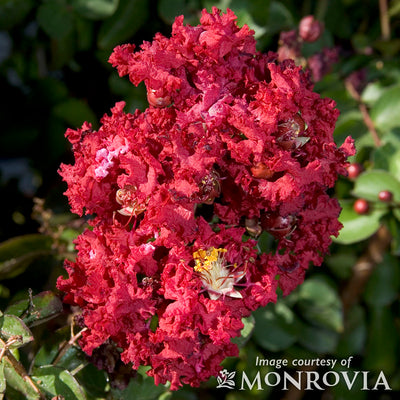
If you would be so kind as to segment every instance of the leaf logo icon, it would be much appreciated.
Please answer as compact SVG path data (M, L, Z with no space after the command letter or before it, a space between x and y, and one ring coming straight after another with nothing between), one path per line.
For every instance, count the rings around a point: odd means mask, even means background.
M220 372L220 376L217 376L217 380L218 384L216 388L223 388L234 389L235 387L235 383L234 378L236 374L236 371L230 372L229 372L225 369L221 371Z

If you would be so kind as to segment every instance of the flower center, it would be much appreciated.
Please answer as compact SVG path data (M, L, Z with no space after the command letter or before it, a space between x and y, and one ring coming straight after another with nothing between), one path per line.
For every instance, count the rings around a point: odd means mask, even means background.
M120 212L119 213L125 216L137 216L143 212L147 209L145 204L139 202L134 193L136 191L136 187L132 186L127 186L122 189L118 189L116 193L116 202L122 206L122 208L116 211Z
M232 266L227 265L224 255L227 251L226 249L212 247L206 250L200 249L193 253L195 264L194 270L199 274L204 288L208 291L210 298L214 300L219 298L221 295L228 296L235 298L242 298L241 293L234 288L234 285L244 277L246 271L237 271L237 265L236 263Z

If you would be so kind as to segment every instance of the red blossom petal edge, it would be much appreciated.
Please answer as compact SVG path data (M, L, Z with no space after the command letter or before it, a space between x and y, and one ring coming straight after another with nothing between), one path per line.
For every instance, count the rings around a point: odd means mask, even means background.
M66 293L65 302L80 306L86 330L80 344L89 355L99 346L112 340L121 350L121 360L136 369L141 365L150 366L149 375L153 376L156 384L170 382L172 391L185 384L196 386L219 372L224 358L238 355L238 348L230 340L240 334L243 318L259 307L275 301L278 285L286 295L302 282L309 264L320 265L331 241L340 229L338 201L326 195L340 174L346 174L347 157L355 153L353 141L349 137L339 149L333 141L333 132L338 113L334 102L315 93L306 73L289 60L278 62L274 53L264 54L256 52L253 31L236 25L236 17L230 9L224 15L214 7L212 12L203 11L200 26L183 26L183 16L175 19L171 39L158 34L152 43L144 43L137 52L132 44L114 48L109 62L136 85L144 81L148 94L149 106L144 112L124 113L124 102L117 103L96 132L87 122L78 130L67 129L66 136L73 146L75 164L61 166L60 173L68 185L67 195L74 213L92 215L92 229L84 232L76 241L78 254L75 262L65 261L68 278L59 277L58 288ZM271 237L275 244L269 253L261 253L257 245L259 235Z

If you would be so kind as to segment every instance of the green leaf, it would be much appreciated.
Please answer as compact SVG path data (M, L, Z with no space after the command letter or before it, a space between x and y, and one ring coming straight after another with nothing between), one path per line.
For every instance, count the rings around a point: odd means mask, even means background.
M67 371L61 368L49 365L50 366L44 366L34 369L32 379L43 392L53 396L59 395L63 396L65 400L86 400L85 393L79 384L69 371Z
M88 364L75 375L74 375L77 380L81 383L85 390L88 395L94 398L105 398L106 396L105 392L107 388L108 382L107 375L104 370L100 370L92 364Z
M93 19L103 19L109 17L114 14L117 9L120 0L72 0L72 7L81 15L86 18Z
M102 49L110 49L128 39L135 34L146 21L149 13L149 5L147 0L120 0L117 11L110 18L103 22L98 35L98 46Z
M30 11L34 5L33 0L2 0L0 3L0 30L8 30L22 21L27 15Z
M283 350L295 343L298 337L297 332L297 322L295 314L283 303L281 302L274 305L272 303L264 307L259 309L254 312L255 322L256 320L253 336L255 341L262 347L267 350L274 351L278 351Z
M375 233L380 226L380 218L388 211L387 208L380 208L374 209L366 215L360 215L355 212L353 208L354 201L342 200L340 203L342 210L338 220L344 225L337 238L332 238L335 242L343 244L352 244L366 239Z
M331 330L328 330L320 327L304 325L298 332L299 338L299 343L307 349L314 352L322 354L327 353L333 353L336 349L339 337L338 333Z
M383 86L382 82L380 81L375 81L377 82L372 82L366 85L361 95L361 98L363 102L370 106L376 103L382 96L387 89L387 87Z
M270 35L274 34L283 30L288 30L294 27L294 22L293 17L289 10L282 2L276 1L271 1L269 11L269 19L266 32L269 36Z
M90 108L87 103L82 100L71 98L59 104L53 108L54 115L66 122L70 126L76 127L82 125L86 121L93 123L95 123L97 119L96 115L94 113Z
M398 332L396 327L394 315L393 316L391 308L384 306L375 306L370 308L369 313L368 336L366 351L366 355L364 359L364 366L365 370L384 371L387 375L393 372L398 364Z
M345 331L340 335L338 346L335 355L342 358L346 357L349 355L359 355L363 354L367 335L366 316L364 308L358 305L356 305L350 309L346 315Z
M152 377L147 376L145 372L148 368L144 367L139 367L137 376L131 380L127 388L123 391L115 389L111 390L112 395L120 400L152 400L157 399L160 395L166 391L167 387L163 385L156 386Z
M4 371L4 367L5 363L4 362L0 362L0 395L4 394L6 389L6 380Z
M68 9L65 4L58 2L45 2L39 6L37 14L37 21L40 27L52 38L58 40L62 39L68 35L73 29L74 25L74 21L72 13Z
M29 326L35 326L45 322L48 320L53 318L62 312L63 308L60 298L50 291L46 291L32 297L32 303L29 299L25 299L11 305L6 310L6 314L12 314L19 317Z
M37 234L30 234L13 238L12 238L0 244L0 279L10 279L24 272L25 270L33 260L41 256L50 254L53 252L52 247L52 239L48 236Z
M388 131L393 128L400 125L399 114L400 116L400 86L394 86L387 90L379 99L375 104L371 110L370 115L377 129L381 131Z
M364 291L364 299L369 305L382 306L388 306L397 299L400 287L400 273L398 263L398 259L385 253L383 262L377 265L373 271L368 281Z
M198 17L193 13L193 9L187 3L187 1L183 0L176 0L172 2L168 0L158 0L158 14L168 25L172 25L172 24L177 16L184 15L185 23L193 24L198 22Z
M17 392L22 394L24 396L22 398L26 400L39 400L39 394L35 392L31 385L20 376L10 364L6 363L4 365L4 374L6 379L7 385L6 392L7 398L12 399L19 399L18 394L9 396L9 390L12 388Z
M394 176L400 176L400 149L397 145L397 143L388 142L376 149L372 154L372 159L375 170L385 170L390 172Z
M239 348L243 347L248 341L250 338L253 332L255 325L255 320L253 315L248 316L250 317L244 318L242 320L244 326L241 331L240 336L232 339L231 341L236 344L237 344Z
M17 348L22 346L34 340L32 333L22 320L17 317L13 315L8 315L6 314L0 317L0 336L4 342L13 337L18 337L17 341L9 346L10 349Z
M71 336L70 328L66 326L52 333L50 337L47 337L42 346L37 352L34 361L34 366L36 367L48 365L52 364L59 353L61 348L67 343ZM77 346L70 346L68 349L58 361L57 366L64 369L73 370L87 361L82 350Z
M356 180L353 192L354 195L360 198L363 198L369 201L378 201L378 195L380 191L386 190L392 192L394 201L400 202L400 181L388 171L380 170L373 170L371 171L367 171L361 174Z
M319 326L339 332L343 331L343 319L342 304L338 294L329 284L322 279L314 277L307 280L300 286L298 304L300 311L306 320L315 325Z

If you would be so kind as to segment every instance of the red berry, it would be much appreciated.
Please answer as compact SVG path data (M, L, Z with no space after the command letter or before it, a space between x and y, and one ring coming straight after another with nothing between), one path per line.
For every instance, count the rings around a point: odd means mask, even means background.
M311 15L310 15L303 18L302 19L299 24L299 35L304 41L309 42L315 42L321 35L323 31L323 25L319 21L315 20L313 16Z
M389 191L385 190L384 191L380 191L378 195L379 200L383 202L391 202L393 199L393 193Z
M360 199L356 200L353 207L355 212L360 215L368 213L369 209L369 206L368 202L364 199Z
M354 179L358 177L363 170L363 168L361 164L357 163L351 163L347 168L348 174L348 178L350 179Z

